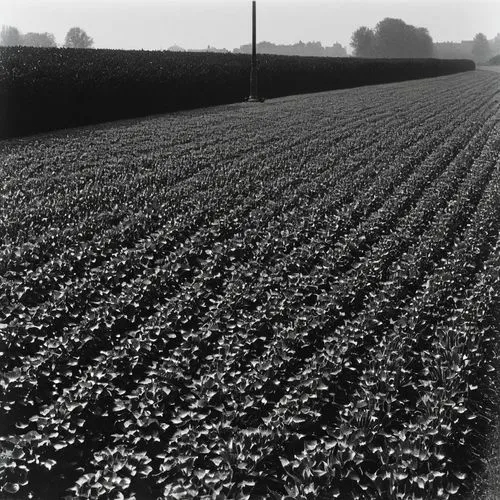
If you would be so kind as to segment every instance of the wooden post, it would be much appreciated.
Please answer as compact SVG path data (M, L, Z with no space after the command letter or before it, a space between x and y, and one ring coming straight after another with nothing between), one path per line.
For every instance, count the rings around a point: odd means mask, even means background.
M256 1L254 0L252 2L252 58L251 62L250 83L250 95L247 101L259 101L258 96L257 83L258 75L256 53Z

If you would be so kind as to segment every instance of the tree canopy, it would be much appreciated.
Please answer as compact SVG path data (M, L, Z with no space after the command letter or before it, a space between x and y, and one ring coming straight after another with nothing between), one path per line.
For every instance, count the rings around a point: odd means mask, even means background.
M374 31L368 28L369 27L362 26L355 31L352 36L351 41L351 45L354 50L354 55L358 57L375 57L375 43L376 43Z
M500 54L500 33L498 33L495 37L490 43L490 47L492 51L493 54Z
M94 42L92 38L82 29L78 27L73 27L67 32L65 39L65 47L72 48L91 48Z
M389 18L385 18L377 24L374 30L364 26L357 29L353 34L351 40L351 46L353 47L355 56L360 57L399 58L425 58L432 57L433 51L433 41L427 29L409 25L400 19Z
M11 26L3 26L0 35L0 46L19 46L42 47L55 47L57 46L55 38L53 34L45 32L46 33L37 33L31 32L24 34L21 33L18 28Z
M3 25L0 34L0 46L13 46L22 45L22 36L20 32L16 27L11 26L7 26Z
M30 32L23 35L22 40L22 45L26 46L35 47L55 47L57 46L55 38L53 34L49 33L38 33Z
M477 62L485 62L491 55L491 48L487 38L483 33L479 33L474 36L473 43L472 53Z

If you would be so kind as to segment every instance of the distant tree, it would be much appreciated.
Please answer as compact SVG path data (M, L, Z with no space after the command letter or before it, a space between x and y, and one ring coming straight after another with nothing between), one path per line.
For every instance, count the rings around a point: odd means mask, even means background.
M497 54L499 54L500 52L500 33L498 33L495 38L491 41L490 46L492 53Z
M376 56L376 40L375 33L370 29L368 27L362 26L355 31L352 36L350 44L353 48L355 56L360 57L372 57Z
M376 25L377 52L381 57L394 58L424 58L431 57L433 52L433 41L427 29L409 25L400 19L386 18Z
M54 35L50 33L36 33L30 32L22 36L22 45L26 46L37 47L55 47L57 46Z
M66 35L64 46L70 48L91 48L93 45L93 39L87 35L85 31L78 27L72 27Z
M407 58L427 58L432 56L433 52L433 41L427 29L408 25L400 19L385 18L376 25L375 30L372 30L366 27L361 27L353 33L351 41L354 50L354 54L359 57Z
M1 30L0 35L0 46L15 46L22 45L22 35L16 27L10 26L6 26L4 25Z
M427 28L420 27L415 29L414 45L416 56L414 57L429 58L434 56L434 45L433 40Z
M474 36L473 43L472 53L474 57L477 61L482 62L486 61L491 55L491 49L488 41L486 37L483 33L479 33Z
M406 23L399 19L386 18L377 24L375 29L377 53L380 57L391 58L402 58L408 55L409 49L408 45L409 39L407 27Z

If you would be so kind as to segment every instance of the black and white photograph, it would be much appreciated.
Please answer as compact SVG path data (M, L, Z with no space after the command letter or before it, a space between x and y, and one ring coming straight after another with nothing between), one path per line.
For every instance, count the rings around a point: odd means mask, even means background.
M0 500L500 500L500 0L0 0Z

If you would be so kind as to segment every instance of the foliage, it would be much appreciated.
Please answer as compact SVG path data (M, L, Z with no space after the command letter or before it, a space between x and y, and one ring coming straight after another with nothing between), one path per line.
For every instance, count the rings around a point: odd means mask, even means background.
M493 65L500 65L500 53L499 55L492 57L488 62L488 64Z
M498 33L489 43L492 53L492 54L496 55L500 55L500 33Z
M9 47L18 46L22 45L22 35L16 27L11 26L7 26L3 25L0 34L0 46Z
M73 27L66 33L64 45L66 48L81 49L86 49L91 48L94 42L92 38L88 36L85 31L78 27Z
M491 50L488 39L486 37L483 33L479 33L474 36L473 42L473 46L472 51L473 55L477 61L481 62L485 62L491 55Z
M50 33L36 33L30 32L22 35L22 45L30 47L55 47L57 46L54 35Z
M354 54L359 57L400 58L421 58L432 57L433 53L433 41L426 29L408 25L400 19L386 18L377 24L374 31L366 27L361 27L352 34L351 45L354 50Z
M242 102L248 94L250 56L242 54L223 54L101 50L4 48L0 53L0 137L21 135L61 128L231 102ZM286 95L327 90L442 75L474 69L473 61L399 60L362 61L351 58L328 58L261 55L259 59L259 93L267 98Z
M1 142L0 159L1 272L0 311L0 491L10 498L123 498L418 499L464 499L481 464L484 437L496 409L490 404L498 353L500 276L500 173L497 106L498 76L491 72L470 72L460 75L277 100L265 106L228 106Z
M354 55L357 57L363 57L367 58L376 56L376 50L375 46L376 42L376 35L372 30L364 26L359 28L353 33L351 41L351 45L354 51Z
M50 33L38 33L30 32L23 35L17 28L10 26L3 26L0 36L0 46L15 46L38 47L55 47L57 46L54 35Z

